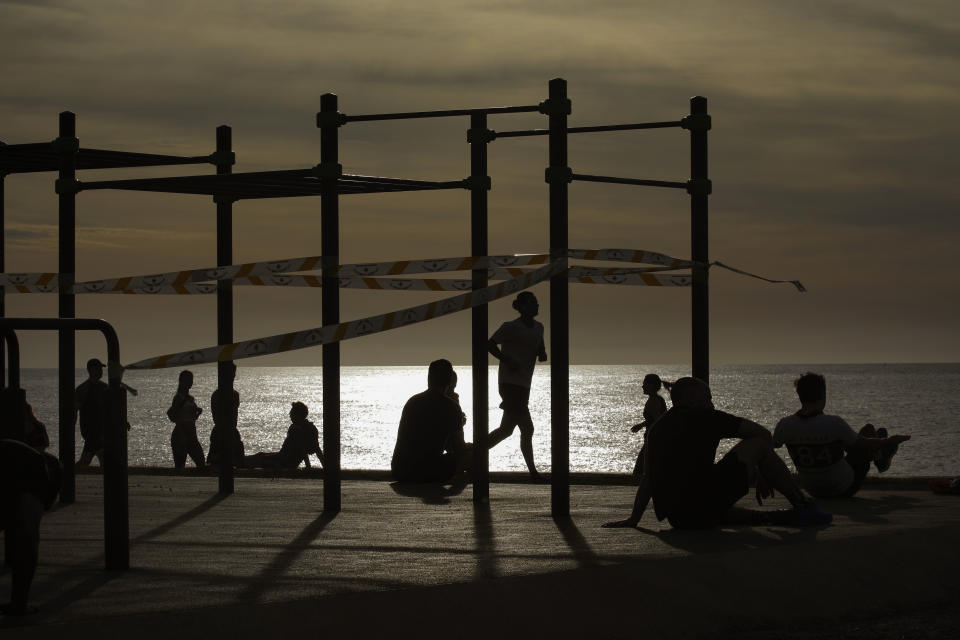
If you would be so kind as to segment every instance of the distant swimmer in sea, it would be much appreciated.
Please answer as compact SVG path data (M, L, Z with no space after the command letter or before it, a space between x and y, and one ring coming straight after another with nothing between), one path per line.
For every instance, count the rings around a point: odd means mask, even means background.
M204 452L197 436L196 421L203 411L190 393L194 380L193 372L185 370L180 372L178 380L178 389L167 411L168 419L175 424L170 440L174 461L175 468L180 469L185 467L186 458L188 454L198 468L203 468L205 464Z
M319 432L316 426L307 419L309 414L308 407L303 403L298 401L292 403L289 415L291 422L282 446L278 452L261 452L244 458L244 466L250 468L263 468L296 469L303 462L307 468L311 468L310 455L316 455L320 465L324 466L324 457L319 442Z
M239 406L240 402L239 394L233 387L237 368L233 362L224 363L230 392L226 398L221 399L219 388L212 392L210 406L214 425L210 435L210 445L206 462L211 465L219 465L223 463L224 453L228 446L230 450L230 456L233 466L242 466L244 458L244 445L237 427Z
M809 372L799 377L794 384L802 407L797 412L780 420L775 428L773 436L775 446L785 445L796 468L802 485L813 496L823 498L843 498L853 496L860 488L872 462L881 474L889 468L900 444L910 439L909 435L888 435L886 428L877 428L868 423L856 433L840 416L824 414L826 399L826 379L820 374Z
M400 420L395 448L391 462L391 468L394 479L404 483L434 483L461 482L469 475L472 458L472 445L465 443L463 428L465 417L459 405L454 398L456 394L453 390L454 373L452 365L446 358L430 362L427 377L428 389L413 396L405 403Z
M59 460L45 451L50 442L44 425L35 416L20 389L6 389L2 392L3 403L0 433L0 528L6 537L7 555L11 576L11 602L0 606L0 614L13 617L36 613L36 608L28 605L29 594L39 557L40 521L43 513L51 507L60 489L62 474Z
M533 441L534 427L528 405L533 372L537 361L544 362L548 359L544 343L544 326L533 318L539 313L539 304L534 294L528 291L521 291L511 305L521 314L517 319L503 323L488 341L488 351L499 360L498 375L499 391L502 401L503 416L499 427L488 435L488 447L492 448L513 434L516 427L520 429L520 449L531 477L540 479L534 460Z
M784 462L774 451L770 432L758 423L714 409L709 385L698 379L686 377L675 381L670 393L673 408L647 429L645 468L630 515L627 519L605 523L603 527L636 527L652 497L657 520L667 519L672 527L680 529L700 529L714 527L725 522L732 507L756 485L758 502L772 494L771 488L780 491L794 507L779 522L798 526L828 524L833 515L820 511L795 482ZM740 440L719 462L714 463L719 440L733 437Z
M644 378L642 384L642 390L648 396L643 409L643 421L630 428L632 432L637 433L642 429L651 425L667 412L666 402L659 394L660 389L664 386L669 390L673 383L664 383L657 374L647 374ZM634 476L638 477L643 474L645 452L645 448L641 447L633 472Z

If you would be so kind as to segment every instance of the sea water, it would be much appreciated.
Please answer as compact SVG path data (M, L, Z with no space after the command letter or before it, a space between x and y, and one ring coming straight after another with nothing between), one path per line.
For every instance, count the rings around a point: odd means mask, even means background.
M855 430L868 421L891 432L911 435L913 439L901 446L888 475L960 475L960 396L960 364L869 364L865 365L734 365L713 367L709 376L716 408L754 420L772 429L780 418L797 410L798 404L792 383L798 375L810 369L826 375L828 390L827 412L842 415ZM690 373L687 365L582 365L570 367L570 465L572 471L630 472L642 442L642 434L631 433L630 426L641 421L644 396L639 388L644 374L655 373L669 381ZM343 367L341 371L341 465L348 469L388 469L402 406L409 396L426 389L426 366ZM251 367L240 365L235 386L241 397L238 427L248 453L279 450L289 425L290 402L300 401L309 405L310 417L322 431L322 376L320 367ZM128 371L123 380L140 393L128 398L130 466L173 467L169 441L172 426L165 413L176 390L178 370ZM51 451L57 452L57 371L50 369L24 369L21 383L39 419L47 424L51 439ZM534 446L536 463L542 471L550 470L550 367L538 364L529 401L535 429ZM212 426L208 402L216 384L216 367L208 365L194 368L195 382L192 393L204 411L196 424L201 443L206 451ZM517 433L490 451L490 470L524 470ZM469 419L474 414L470 366L456 366L461 404ZM501 418L495 366L489 368L488 428L496 428ZM472 421L465 428L467 440L472 439ZM76 385L86 377L85 372L77 371ZM726 440L721 446L721 454L734 443ZM78 432L76 456L83 444Z

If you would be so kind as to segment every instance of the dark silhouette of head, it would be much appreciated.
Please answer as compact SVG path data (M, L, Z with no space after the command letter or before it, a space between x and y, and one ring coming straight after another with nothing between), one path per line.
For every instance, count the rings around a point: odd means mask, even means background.
M98 358L91 358L86 362L86 367L89 377L93 379L101 379L102 377L105 366Z
M656 393L662 388L663 384L661 378L656 374L647 374L643 380L642 387L645 392L650 393Z
M516 297L512 303L513 308L522 315L527 315L531 317L537 315L539 308L539 304L534 294L529 291L521 291Z
M194 377L192 372L188 370L184 370L180 372L178 380L178 386L180 390L187 390L191 388L194 381Z
M234 380L236 376L237 369L236 365L231 361L221 363L224 371L229 380Z
M453 368L451 362L445 359L439 359L430 363L428 370L428 388L438 390L443 392L449 385L453 375Z
M685 377L679 379L673 383L669 393L674 407L685 409L691 409L712 408L712 398L709 386L700 379L691 377Z
M290 414L291 420L297 421L300 420L305 420L309 414L308 408L303 402L296 401L291 404Z
M826 386L824 376L813 372L807 372L795 380L794 385L800 401L804 404L812 404L826 399Z

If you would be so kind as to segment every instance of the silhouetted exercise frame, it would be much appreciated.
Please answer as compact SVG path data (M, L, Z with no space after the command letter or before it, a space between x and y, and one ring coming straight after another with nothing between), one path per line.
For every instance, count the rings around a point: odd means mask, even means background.
M711 125L705 97L690 98L690 114L676 121L573 127L567 125L572 110L565 79L550 80L548 98L534 105L356 115L339 113L336 94L323 94L316 122L320 132L320 164L308 169L235 173L230 126L217 127L216 151L208 156L180 157L80 149L75 133L75 115L67 111L60 115L60 136L52 143L0 146L0 174L60 170L56 188L60 203L60 285L73 285L75 268L75 197L81 190L110 189L212 195L217 207L217 266L232 265L232 206L237 200L317 195L321 198L322 325L339 324L340 295L334 270L339 263L339 198L341 194L460 189L470 190L472 256L488 254L488 144L500 138L548 135L548 165L545 172L550 204L549 238L551 259L566 264L568 245L568 188L573 181L581 181L684 189L691 198L692 322L692 375L709 381L708 247L708 197L712 189L707 170L707 134ZM470 176L461 180L437 182L344 174L339 161L339 128L351 123L440 117L469 117ZM667 128L683 128L690 132L690 178L682 183L573 173L568 163L567 142L570 134ZM569 516L569 283L564 271L550 278L551 352L551 512L554 517ZM486 303L472 308L472 346L474 471L473 498L478 504L489 500L488 417L488 312ZM322 345L323 387L324 511L334 513L341 509L340 420L340 344L336 342ZM60 330L60 440L65 484L71 485L60 501L74 501L74 431L65 416L73 416L74 332ZM214 163L215 175L81 182L75 179L77 169L185 164ZM487 128L487 115L538 112L548 117L548 128L497 132ZM217 334L219 346L233 343L232 282L220 280L217 286ZM59 316L69 319L75 315L74 293L61 288ZM233 493L233 469L228 463L220 467L219 492ZM478 268L472 272L473 290L487 286L487 271ZM227 394L224 384L224 362L218 366L218 389ZM0 203L0 268L3 272L2 207ZM3 312L3 297L0 291L0 317Z
M0 330L8 349L7 366L9 373L9 387L4 392L19 393L22 399L25 393L20 387L20 368L19 345L16 334L17 330L40 331L98 331L102 333L107 344L108 374L108 418L104 435L103 464L103 484L105 569L110 570L129 570L129 506L127 464L127 435L125 413L126 393L121 386L119 340L113 327L102 319L50 318L0 318ZM68 398L71 402L70 419L73 415L72 402L73 397L72 381ZM69 452L72 461L74 450Z

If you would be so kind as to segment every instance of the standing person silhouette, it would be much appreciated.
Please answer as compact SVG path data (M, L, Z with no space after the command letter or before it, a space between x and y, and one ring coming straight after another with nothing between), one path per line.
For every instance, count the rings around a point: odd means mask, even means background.
M87 467L95 456L102 467L103 455L105 423L108 418L107 401L108 386L102 379L105 365L98 358L90 358L85 365L89 378L75 388L75 403L74 422L78 420L83 446L80 457L76 463L76 467Z
M212 392L210 406L214 424L210 437L210 447L208 452L207 461L209 465L218 465L223 463L223 451L226 445L230 445L230 461L234 467L243 466L244 462L244 445L237 427L239 405L240 401L239 394L233 387L237 368L234 363L229 362L226 367L229 384L231 390L229 398L221 399L219 388Z
M513 308L519 312L520 317L502 324L488 341L488 351L499 360L498 374L499 392L502 399L500 406L504 411L500 426L488 435L488 448L493 447L511 435L517 426L520 430L520 449L532 479L541 479L534 462L533 441L534 428L528 406L531 382L536 361L545 362L547 358L544 343L544 326L533 318L539 313L539 304L534 294L523 290L512 303Z
M174 461L175 468L180 469L185 467L186 458L188 454L198 468L203 468L205 464L204 453L197 437L196 420L202 412L202 408L198 407L193 396L189 393L194 381L193 373L188 370L180 371L178 382L178 389L167 411L167 416L175 424L170 440Z
M643 409L643 421L630 428L635 434L645 427L649 427L667 412L666 402L659 394L659 390L664 386L670 389L672 383L664 383L657 374L648 374L643 378L642 390L648 397ZM643 474L646 443L641 448L632 474L637 477Z
M36 417L19 389L4 389L0 404L2 415L0 422L0 529L6 537L7 555L11 576L10 602L0 607L3 616L22 616L37 612L37 608L28 605L29 594L39 558L40 520L45 511L50 509L61 486L62 472L58 459L45 451L49 444L49 439L45 426Z

